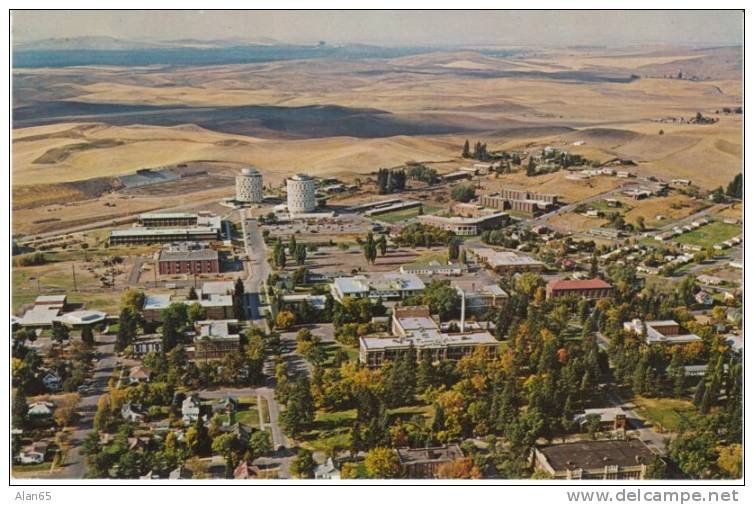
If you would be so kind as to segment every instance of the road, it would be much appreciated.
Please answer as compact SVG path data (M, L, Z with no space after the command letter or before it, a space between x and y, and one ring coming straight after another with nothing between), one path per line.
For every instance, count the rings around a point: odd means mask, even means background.
M71 448L68 452L65 465L56 473L51 474L49 478L70 479L82 479L86 472L85 456L81 452L81 444L92 431L92 423L97 407L100 396L107 392L107 387L109 379L120 360L114 353L115 335L97 335L96 361L92 377L92 392L81 396L78 408L79 420L74 430L70 435Z
M248 277L244 284L247 295L246 303L247 317L252 320L258 320L263 317L260 310L261 302L260 294L264 289L266 280L271 272L271 268L267 260L266 247L257 221L247 217L245 209L239 211L241 220L244 244L248 261Z

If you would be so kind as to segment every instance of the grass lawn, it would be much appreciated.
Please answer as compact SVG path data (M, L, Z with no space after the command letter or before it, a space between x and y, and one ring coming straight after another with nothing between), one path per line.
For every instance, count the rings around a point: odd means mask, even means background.
M419 215L419 207L413 207L415 208L404 209L386 213L373 216L374 219L382 222L391 223L395 223L413 218ZM423 214L433 214L440 210L440 208L424 205L422 206Z
M257 428L259 427L259 413L257 409L257 401L256 397L243 397L239 399L239 409L235 416L235 421Z
M270 421L269 413L268 408L267 402L263 399L257 406L256 404L256 408L258 408L264 423L269 423Z
M640 413L655 426L667 430L674 431L678 429L683 416L692 417L697 416L698 412L690 401L666 398L656 399L637 396L632 400L637 406Z
M677 243L698 245L705 248L725 241L738 235L741 235L743 231L741 225L733 224L728 224L721 221L717 221L701 227L691 232L685 233L674 239Z
M35 472L49 472L51 465L51 461L47 461L42 463L37 464L19 465L13 465L12 470L12 474L30 473Z

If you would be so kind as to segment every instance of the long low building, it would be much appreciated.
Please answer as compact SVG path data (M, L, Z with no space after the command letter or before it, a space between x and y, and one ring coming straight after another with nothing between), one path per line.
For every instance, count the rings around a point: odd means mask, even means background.
M486 215L482 215L475 217L470 217L452 216L448 217L436 215L423 215L417 216L417 221L422 224L434 226L454 233L460 236L478 235L485 230L498 228L506 223L508 219L508 214L504 212L497 212Z
M416 274L406 274L394 272L374 273L349 277L336 277L331 286L331 291L335 299L341 301L346 297L379 299L388 300L402 299L410 295L423 293L425 289L425 284Z
M143 213L138 216L138 221L141 226L149 228L174 227L186 227L197 226L199 217L197 213L175 213Z
M613 291L612 285L598 278L585 280L569 279L554 280L548 283L546 290L547 298L556 298L566 296L575 296L590 300L595 300L610 297Z
M469 248L468 250L471 255L477 258L478 261L485 264L491 269L498 273L509 272L522 272L526 271L539 272L543 271L545 266L542 262L536 260L528 256L515 253L511 251L501 251L490 248Z
M155 228L136 227L126 229L112 230L110 234L109 241L110 245L146 244L176 242L203 241L211 241L218 240L219 236L219 229L215 229L207 227L179 228Z
M475 352L479 348L483 348L490 359L495 358L499 342L487 331L452 334L442 333L436 322L430 317L429 308L425 306L416 307L396 307L393 312L392 325L393 337L382 338L376 337L360 337L359 360L369 368L378 368L385 362L403 358L413 348L419 361L428 355L430 360L434 362L449 360L456 361Z
M197 300L174 300L170 294L150 294L146 295L142 313L145 319L149 321L161 321L163 311L173 303L182 303L187 304L198 303L206 312L207 318L216 320L229 319L233 317L233 298L232 294L233 282L217 281L217 282L204 282L202 289L196 290Z
M695 334L685 332L680 325L680 324L673 320L648 321L644 323L639 319L633 319L632 321L624 322L624 330L640 335L646 330L646 344L653 344L657 343L668 344L684 344L702 341L701 337Z
M550 445L534 449L534 467L555 479L580 480L614 480L643 479L645 475L647 466L653 462L656 456L640 439L630 439L628 440L613 440L585 441Z

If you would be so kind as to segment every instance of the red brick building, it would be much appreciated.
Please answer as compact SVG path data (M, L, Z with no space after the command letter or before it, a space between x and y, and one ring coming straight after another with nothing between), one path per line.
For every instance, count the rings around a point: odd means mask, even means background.
M193 274L210 273L220 273L220 265L218 252L208 248L198 249L174 250L168 249L161 251L158 258L158 270L161 275Z
M575 280L567 279L550 281L547 286L546 290L547 298L555 298L565 296L575 296L591 300L606 298L612 295L613 287L608 283L599 278L584 280Z

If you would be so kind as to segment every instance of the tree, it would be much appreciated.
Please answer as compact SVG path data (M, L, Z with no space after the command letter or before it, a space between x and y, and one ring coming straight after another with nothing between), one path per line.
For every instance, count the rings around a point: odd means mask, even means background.
M267 455L273 452L274 450L269 432L265 430L255 430L252 434L249 440L248 449L251 455L250 459L252 460L258 457Z
M276 319L276 327L280 329L285 330L289 329L295 324L296 318L294 314L290 311L286 310L282 310L278 312Z
M286 431L295 437L307 429L314 420L315 410L314 401L311 392L311 388L309 380L306 376L301 376L296 381L291 389L286 406L286 410L280 416L282 425Z
M248 379L250 383L255 384L261 383L264 377L263 373L265 353L265 344L261 330L252 325L247 328L246 333L247 340L246 349L246 363L248 374Z
M727 187L726 191L726 195L731 198L742 199L743 195L743 182L742 173L738 173L730 183Z
M145 296L143 292L134 288L128 288L121 297L121 309L130 309L134 312L140 312L144 306Z
M439 465L435 473L435 477L439 479L478 479L482 478L482 474L479 468L470 457L466 457L450 461Z
M190 300L197 300L198 298L198 296L196 290L193 286L191 286L188 293L187 299Z
M377 245L372 232L367 233L367 238L363 246L364 254L366 259L368 263L374 264L377 256Z
M205 308L201 306L198 302L195 302L190 304L187 310L187 317L189 322L196 323L194 322L205 320L207 316L207 312Z
M69 339L70 335L67 327L61 323L57 322L53 322L52 329L52 339L58 343L61 343Z
M234 289L232 298L233 308L234 317L239 320L245 320L245 314L243 309L244 303L243 303L245 296L245 287L244 283L242 279L238 278L234 284Z
M88 346L93 345L95 341L93 331L91 326L87 325L82 328L81 333L81 340Z
M464 145L463 144L462 157L465 158L470 158L470 146L469 141L470 140L466 139Z
M13 396L12 409L12 427L19 429L23 429L26 427L28 420L28 406L27 399L24 393L17 388Z
M137 331L138 320L137 315L133 308L129 306L124 306L119 316L118 330L115 347L117 351L121 352L135 339Z
M644 216L639 215L636 219L636 223L637 227L640 231L645 231L645 220Z
M456 201L463 202L468 202L476 196L475 191L473 186L469 185L457 185L452 189L451 194L451 198Z
M456 313L460 306L460 296L456 290L450 285L449 281L436 280L432 280L424 293L422 300L423 304L429 306L431 313L438 314L441 319L447 319Z
M296 458L291 462L290 467L291 474L295 477L301 479L309 479L314 477L314 471L316 467L316 464L313 458L312 452L306 449L299 448Z
M162 311L162 352L167 353L173 349L181 340L182 332L188 321L188 317L186 305L182 303L171 303L167 308Z
M536 164L534 161L532 156L530 154L529 158L526 173L527 177L537 176Z
M448 246L448 256L449 260L455 260L459 258L460 250L460 240L454 237L449 241Z
M381 234L377 241L377 246L379 250L381 256L385 256L387 252L387 246L388 248L386 236Z
M377 447L369 451L365 459L365 468L370 478L377 479L393 479L401 477L402 473L402 469L396 452L392 449L384 447Z

